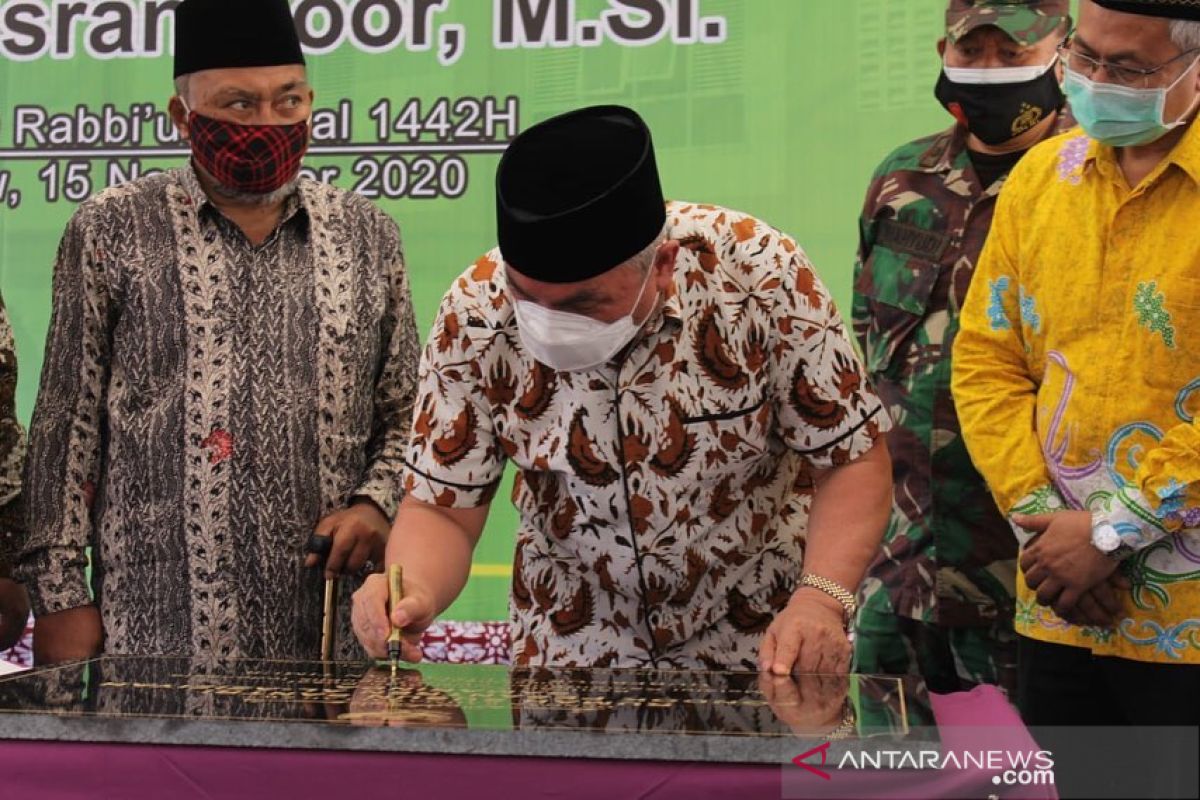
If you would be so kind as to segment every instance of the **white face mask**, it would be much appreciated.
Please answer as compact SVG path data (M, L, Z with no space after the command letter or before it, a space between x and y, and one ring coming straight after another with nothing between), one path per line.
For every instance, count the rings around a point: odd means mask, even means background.
M944 72L948 80L957 84L980 85L1013 84L1026 83L1039 78L1055 66L1059 58L1056 54L1048 64L1025 67L999 68L956 68L943 65Z
M587 370L607 363L632 340L645 320L640 323L634 321L633 316L655 271L651 266L629 312L618 320L608 323L583 315L553 310L529 301L517 300L513 306L522 345L533 358L557 371L570 372Z

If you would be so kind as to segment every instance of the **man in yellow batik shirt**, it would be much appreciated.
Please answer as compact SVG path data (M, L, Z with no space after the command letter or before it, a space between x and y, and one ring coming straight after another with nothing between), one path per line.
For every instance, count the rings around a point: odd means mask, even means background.
M1023 544L1015 627L1019 635L1018 703L1029 725L1200 724L1200 324L1200 128L1193 124L1200 101L1200 6L1175 0L1081 0L1079 28L1063 50L1066 95L1082 128L1036 146L1017 166L999 199L993 227L967 299L954 352L953 392L969 452Z

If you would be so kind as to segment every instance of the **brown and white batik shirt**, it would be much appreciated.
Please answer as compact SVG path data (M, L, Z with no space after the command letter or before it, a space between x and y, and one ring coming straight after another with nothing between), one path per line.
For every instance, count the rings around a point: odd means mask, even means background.
M863 455L889 425L877 396L872 392L828 294L802 251L788 236L751 217L715 206L668 203L669 236L681 244L673 293L620 360L586 372L557 372L533 360L521 347L499 250L490 252L458 278L444 299L423 357L405 487L419 500L455 508L479 507L491 501L508 460L520 469L513 496L520 513L511 602L515 664L755 668L759 638L793 591L799 576L808 505L804 496L814 470L837 466Z

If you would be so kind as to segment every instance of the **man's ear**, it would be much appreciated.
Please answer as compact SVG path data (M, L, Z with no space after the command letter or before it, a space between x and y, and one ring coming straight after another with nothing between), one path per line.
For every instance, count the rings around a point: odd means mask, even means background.
M674 272L680 249L680 243L675 240L667 240L658 250L652 267L656 273L655 282L660 291L666 291L674 282Z
M312 117L315 107L315 92L311 87L308 92L309 96L308 100L309 104L310 112L308 120L307 143L306 146L312 146L314 139L314 129L312 123Z
M186 142L189 138L188 119L188 114L180 97L177 95L170 98L168 105L168 111L173 123L180 134L181 140Z
M936 48L940 58L944 58L945 52L947 45L947 41L945 37L943 37L938 40Z

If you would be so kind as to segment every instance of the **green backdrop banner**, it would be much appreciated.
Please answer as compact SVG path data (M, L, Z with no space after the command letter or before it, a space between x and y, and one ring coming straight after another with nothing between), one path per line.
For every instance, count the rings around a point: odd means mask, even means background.
M453 278L494 243L492 180L498 155L517 132L550 115L581 105L615 102L635 106L653 130L665 190L672 198L717 203L755 214L797 237L843 306L848 304L859 208L872 169L892 147L951 122L932 98L944 0L300 0L294 3L316 89L315 142L305 168L319 177L374 198L401 223L420 327L427 332L440 297ZM19 414L27 421L34 402L49 314L52 260L64 225L79 201L105 186L183 163L185 154L163 112L170 93L174 0L0 0L0 283L19 343ZM468 589L448 616L460 619L504 618L516 518L504 491L497 500Z

